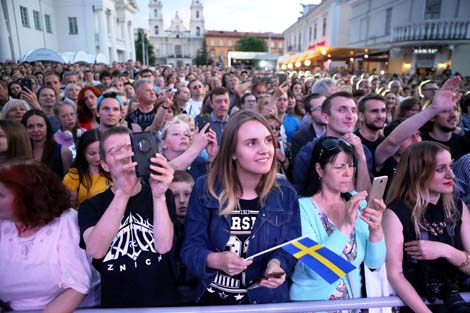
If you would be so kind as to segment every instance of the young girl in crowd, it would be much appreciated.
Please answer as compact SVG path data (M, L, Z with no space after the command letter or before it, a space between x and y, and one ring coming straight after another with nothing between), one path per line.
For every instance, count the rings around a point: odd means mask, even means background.
M425 141L408 146L402 157L387 198L388 208L384 217L384 227L388 253L387 258L387 272L389 281L396 292L410 308L401 308L400 312L431 312L422 299L422 295L432 302L437 298L443 300L450 312L470 312L470 307L466 306L459 294L459 285L464 275L470 273L470 216L467 208L460 198L455 198L453 184L454 174L451 168L452 159L448 148L436 142Z
M25 128L22 124L16 121L8 120L0 120L0 164L8 160L17 159L32 159L32 150L31 143Z
M72 166L65 176L63 182L71 194L72 206L78 208L82 202L91 197L106 190L110 185L110 181L103 172L100 166L99 145L100 134L98 129L94 129L88 131L83 134L78 143L77 150L77 155Z
M46 164L61 178L64 176L65 172L69 169L72 162L72 152L65 146L58 144L54 141L51 125L46 115L41 111L34 109L32 109L24 115L21 122L25 126L33 148L33 156L35 160L41 161Z
M86 302L82 300L91 290L91 267L84 250L79 247L79 231L76 212L70 209L68 193L58 177L43 164L35 160L8 162L0 165L0 269L0 299L14 310L43 310L47 312L73 312L79 305L90 306L98 304L96 300L96 292L92 292Z
M297 263L292 279L293 283L290 290L291 300L299 301L310 300L330 300L356 298L361 297L361 284L360 265L364 261L366 266L372 269L378 269L385 261L385 245L381 222L385 206L382 200L375 200L366 208L359 208L360 202L366 198L366 192L361 192L346 200L346 193L352 190L354 173L353 148L347 141L334 137L322 137L315 145L308 173L309 184L301 191L300 206L302 229L302 235L306 235L352 263L357 268L346 276L330 284L302 262Z
M208 176L199 178L192 192L186 217L185 241L181 255L183 261L188 268L199 280L197 295L197 301L204 305L227 304L285 302L289 300L287 281L296 261L292 256L280 249L256 257L252 260L244 260L248 257L286 241L294 239L300 235L300 222L296 191L286 180L277 177L276 172L274 138L267 121L260 115L251 111L243 110L234 114L224 128L221 140L221 145ZM260 287L252 288L256 284Z
M73 104L66 102L59 101L54 107L54 111L55 115L59 121L60 127L54 134L54 139L57 143L65 146L71 150L74 158L76 154L76 144L85 129L81 129L78 125L76 108Z

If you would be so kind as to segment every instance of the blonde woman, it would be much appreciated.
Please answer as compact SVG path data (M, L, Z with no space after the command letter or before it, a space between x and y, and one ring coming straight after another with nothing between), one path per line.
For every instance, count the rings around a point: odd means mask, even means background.
M454 195L453 182L455 176L451 168L452 159L448 148L438 142L424 141L409 146L402 156L399 167L388 195L388 209L384 215L384 230L387 248L386 264L389 282L398 294L409 307L400 309L400 312L433 312L422 300L423 295L432 303L436 298L443 300L449 312L470 312L470 309L459 295L459 282L470 273L470 215L464 203Z
M293 257L278 249L249 260L245 258L282 243L300 236L300 219L296 192L286 180L277 177L276 170L274 139L273 134L265 118L253 111L243 110L234 114L225 126L222 136L220 149L214 161L209 175L198 179L191 195L186 221L185 240L181 254L183 262L194 275L198 277L197 301L201 304L210 305L280 302L287 302L289 298L287 282L295 264ZM258 288L250 288L257 283Z

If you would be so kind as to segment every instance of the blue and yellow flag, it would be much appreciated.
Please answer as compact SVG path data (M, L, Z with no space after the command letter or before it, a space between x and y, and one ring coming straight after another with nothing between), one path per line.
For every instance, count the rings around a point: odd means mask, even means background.
M309 267L318 274L330 284L345 276L348 273L356 268L355 266L329 249L307 237L302 237L297 240L293 241L286 245L282 246L282 248Z

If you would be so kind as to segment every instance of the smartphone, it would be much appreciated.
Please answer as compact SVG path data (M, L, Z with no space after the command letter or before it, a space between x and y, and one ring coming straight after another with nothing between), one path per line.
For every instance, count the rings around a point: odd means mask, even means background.
M25 87L29 89L29 90L35 92L32 89L32 81L30 79L24 78L21 81L21 85L23 90L26 90Z
M278 272L275 272L264 274L263 278L280 278L286 273L282 271Z
M368 194L367 200L368 206L372 200L375 199L382 199L384 194L388 179L388 176L382 176L378 177L375 177L373 181L372 186Z
M133 152L134 152L133 161L137 163L136 169L136 173L138 177L144 177L149 176L151 172L150 167L150 158L155 156L157 152L157 147L155 135L151 132L135 132L130 134L131 144Z
M277 74L279 81L279 85L283 84L286 80L287 79L287 75L284 73L279 73Z
M208 122L210 125L210 115L206 114L201 114L198 118L197 122L197 126L200 131ZM210 127L211 126L209 126L206 131L207 132L209 131Z

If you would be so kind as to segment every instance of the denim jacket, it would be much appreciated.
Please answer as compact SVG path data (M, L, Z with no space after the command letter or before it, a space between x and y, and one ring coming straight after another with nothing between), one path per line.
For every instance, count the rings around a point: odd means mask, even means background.
M185 238L181 254L182 261L187 267L199 280L197 294L197 301L203 295L209 285L215 278L217 270L206 267L207 255L212 252L223 252L229 239L231 224L231 216L224 217L219 214L221 210L218 200L209 194L207 186L207 176L198 179L191 195L185 223ZM296 192L290 183L282 178L277 178L278 187L271 190L261 207L251 233L247 256L253 255L274 246L301 236L301 229L299 207ZM295 258L281 248L254 258L253 262L245 272L245 280L249 286L264 274L268 262L272 259L278 259L288 278L290 276L296 263ZM287 280L282 285L274 289L260 287L247 290L250 303L261 303L284 302L290 301ZM216 186L215 193L220 192L222 186Z

